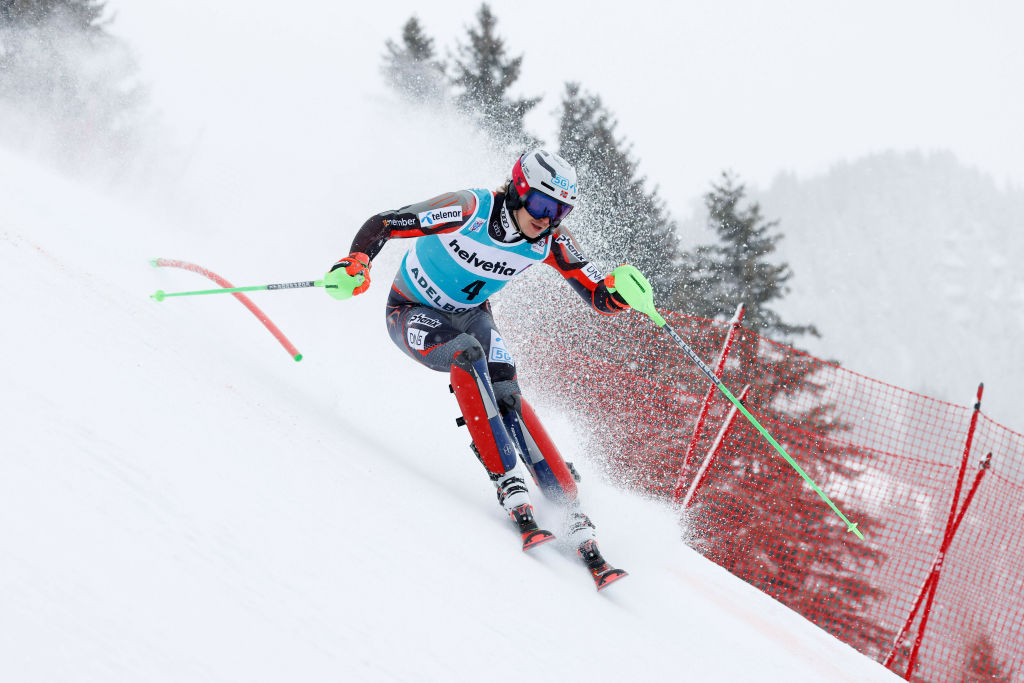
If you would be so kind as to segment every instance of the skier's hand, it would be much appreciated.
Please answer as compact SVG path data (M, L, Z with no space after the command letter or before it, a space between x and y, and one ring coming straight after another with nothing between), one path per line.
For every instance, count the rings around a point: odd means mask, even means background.
M370 287L370 278L369 271L372 263L366 253L356 252L336 262L324 278L325 289L329 295L336 299L345 299L364 292Z
M634 309L651 317L659 326L664 324L664 320L656 310L653 299L653 290L649 282L635 266L624 264L617 268L605 278L604 284L613 295L617 295L628 305Z

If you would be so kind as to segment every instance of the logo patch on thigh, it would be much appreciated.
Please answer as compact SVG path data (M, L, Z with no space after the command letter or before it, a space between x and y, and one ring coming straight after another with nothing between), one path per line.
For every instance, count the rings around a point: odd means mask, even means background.
M493 328L490 332L491 336L490 347L489 362L496 363L501 363L514 364L514 361L503 340Z
M427 333L426 331L418 329L409 329L407 332L407 340L410 347L417 350L424 350Z

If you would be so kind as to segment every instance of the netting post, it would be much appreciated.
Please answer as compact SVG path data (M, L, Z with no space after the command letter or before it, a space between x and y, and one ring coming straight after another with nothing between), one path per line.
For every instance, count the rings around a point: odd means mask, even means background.
M707 390L695 424L693 434L684 457L673 495L675 501L679 502L682 495L684 480L702 431L711 402L716 393L716 387L712 384ZM745 310L744 304L740 303L729 323L730 327L723 345L720 355L715 364L714 374L720 377L736 334L740 326Z
M682 509L688 509L693 497L701 484L711 463L715 458L728 432L732 427L739 411L734 404L711 446L681 502ZM737 398L744 403L750 387L748 383Z
M989 467L992 454L990 452L983 462L966 497L949 536L945 539L943 547L930 576L931 584L925 604L920 627L909 658L905 679L910 680L917 663L918 653L924 636L931 610L932 603L936 593L942 564L958 528L966 513L985 473Z
M916 598L914 605L883 664L887 667L891 666L907 633L923 602L928 598L928 610L934 595L934 587L937 583L945 553L949 546L970 500L965 500L965 505L958 517L957 509L979 414L983 389L983 382L977 389L977 398L971 418L950 512L948 517L939 551L926 578ZM918 635L905 678L909 678L915 663L917 651L923 636L924 619ZM971 491L972 496L988 463L987 459L977 477Z

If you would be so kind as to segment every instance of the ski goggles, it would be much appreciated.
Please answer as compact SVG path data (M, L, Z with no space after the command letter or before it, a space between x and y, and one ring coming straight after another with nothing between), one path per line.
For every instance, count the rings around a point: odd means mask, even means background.
M550 219L552 227L558 225L572 210L573 206L559 201L535 189L531 189L523 200L523 206L533 218L540 220L546 217Z

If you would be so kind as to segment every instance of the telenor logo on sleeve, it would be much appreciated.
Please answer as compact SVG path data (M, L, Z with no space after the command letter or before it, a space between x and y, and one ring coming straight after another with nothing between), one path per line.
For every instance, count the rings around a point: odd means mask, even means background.
M417 214L421 226L430 226L452 222L462 221L462 205L431 210Z

